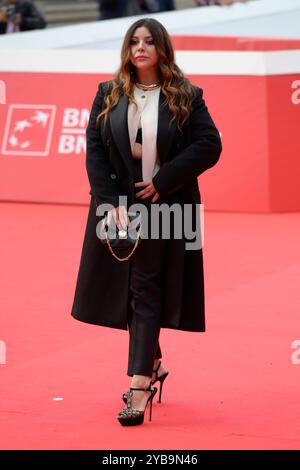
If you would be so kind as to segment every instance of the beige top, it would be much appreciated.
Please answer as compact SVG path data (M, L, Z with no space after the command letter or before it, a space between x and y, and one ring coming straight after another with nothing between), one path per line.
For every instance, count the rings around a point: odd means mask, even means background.
M154 176L160 168L157 152L157 135L158 113L158 106L161 87L151 90L144 91L135 86L134 89L134 95L137 106L137 108L134 103L130 103L128 107L128 127L131 149L133 158L142 158L142 169L143 181L151 181ZM136 138L139 126L142 130L142 145L136 143Z

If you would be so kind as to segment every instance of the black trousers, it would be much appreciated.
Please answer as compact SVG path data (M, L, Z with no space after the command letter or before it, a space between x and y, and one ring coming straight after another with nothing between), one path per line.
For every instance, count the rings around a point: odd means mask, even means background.
M127 376L139 375L152 376L153 364L155 358L162 358L162 353L159 343L160 325L162 306L163 273L166 247L167 240L160 239L143 238L140 244L130 260L130 279L129 288L130 304L128 320L129 338L129 344L128 367ZM141 160L133 159L134 181L142 181L142 173ZM142 200L137 197L135 202L143 203L150 209L152 196ZM150 232L151 224L149 211L148 223ZM144 188L136 188L137 192Z

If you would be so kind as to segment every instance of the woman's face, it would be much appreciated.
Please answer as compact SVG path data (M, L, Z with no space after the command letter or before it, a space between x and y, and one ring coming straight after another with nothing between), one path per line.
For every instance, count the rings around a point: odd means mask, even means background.
M153 40L152 36L149 30L144 26L143 26L136 29L132 35L130 44L131 54L130 59L133 64L136 68L141 70L144 69L152 68L157 65L158 61L158 56Z

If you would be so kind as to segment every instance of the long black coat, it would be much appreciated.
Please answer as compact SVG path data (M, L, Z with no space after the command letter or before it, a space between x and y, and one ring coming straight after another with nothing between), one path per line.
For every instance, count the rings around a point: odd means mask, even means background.
M96 129L96 117L102 111L104 95L111 83L105 82L100 84L93 104L87 129L87 149L86 166L91 188L91 198L73 306L71 313L76 319L89 323L126 330L129 299L130 260L125 262L118 262L101 243L96 234L96 228L99 218L96 214L96 201L109 203L117 208L119 195L127 195L129 205L134 201L134 186L131 162L132 158L128 130L127 116L128 96L124 94L110 113L107 126L102 123L100 128ZM222 150L220 136L202 97L203 90L195 86L196 95L189 120L185 123L181 133L174 122L169 126L172 115L167 106L163 107L164 95L160 92L157 137L157 147L161 167L153 179L153 184L160 195L180 204L192 203L195 210L201 201L196 177L217 163ZM205 318L203 260L202 249L194 250L185 250L185 239L172 239L168 241L166 268L163 283L163 310L161 320L161 327L189 331L205 331Z

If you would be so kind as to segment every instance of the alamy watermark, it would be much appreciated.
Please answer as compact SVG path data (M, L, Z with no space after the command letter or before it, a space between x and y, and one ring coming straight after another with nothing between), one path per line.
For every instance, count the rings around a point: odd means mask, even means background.
M300 340L294 340L291 345L291 348L295 350L293 352L291 355L291 360L292 364L297 365L299 365L300 363Z
M174 203L170 205L166 203L152 203L149 207L141 203L134 203L127 208L127 196L119 196L119 206L125 206L128 214L134 218L129 220L127 232L129 236L133 236L137 229L135 217L139 216L141 221L141 233L140 237L143 239L172 239L185 239L185 250L198 250L202 248L204 243L204 204L184 204ZM115 208L110 204L104 203L97 206L96 216L104 217L106 213ZM117 229L114 219L110 223L110 238L117 238ZM96 233L100 239L104 236L102 229L103 219L97 224ZM149 228L149 220L150 222L150 231Z
M0 340L0 366L2 363L2 365L6 364L6 345L4 341L2 340Z
M0 104L1 104L5 105L6 103L6 83L2 80L0 80Z
M291 94L291 100L294 105L296 105L300 104L300 80L296 80L292 82L291 87L291 88L296 90Z

